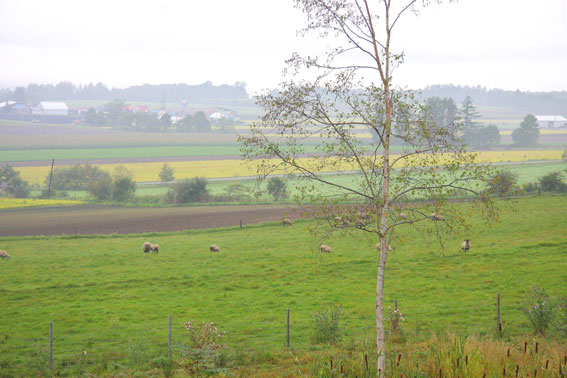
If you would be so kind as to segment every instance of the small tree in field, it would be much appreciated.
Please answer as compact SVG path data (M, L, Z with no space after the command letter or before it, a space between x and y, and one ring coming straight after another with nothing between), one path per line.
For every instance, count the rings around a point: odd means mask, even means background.
M520 127L514 130L511 135L515 145L522 147L526 147L533 146L537 145L537 143L540 133L536 117L530 114L525 117L520 126Z
M279 201L280 199L284 199L288 197L287 189L286 184L281 178L277 177L273 177L268 180L267 189L268 193L272 196L275 201Z
M175 179L174 172L173 168L171 167L166 163L165 162L159 173L160 180L165 183L171 182Z
M245 158L253 160L261 177L282 172L296 175L300 181L298 200L308 204L314 216L326 223L330 229L367 232L374 235L379 244L375 305L377 360L377 373L382 377L386 370L383 297L387 258L390 245L397 236L396 230L401 226L412 227L426 235L437 235L440 241L444 232L466 225L469 210L449 199L456 192L467 191L485 215L493 215L490 199L484 193L485 183L491 175L488 167L475 164L475 155L467 153L461 141L461 128L457 122L438 126L425 106L411 93L397 88L391 70L403 61L403 54L391 48L392 36L401 17L427 3L414 0L387 0L370 2L363 0L295 0L295 4L307 17L307 25L303 32L319 32L322 38L332 35L335 46L330 48L323 57L294 54L288 62L291 75L309 70L311 80L294 79L284 82L278 90L260 96L256 99L264 112L261 122L253 125L251 135L239 136ZM323 171L359 171L350 181L332 181ZM375 143L369 146L359 137L359 129L370 130ZM319 140L315 153L310 157L303 140ZM326 186L325 194L312 190L315 183ZM395 154L391 152L394 139L399 145ZM418 198L422 201L420 205L412 201ZM337 217L349 222L336 222Z

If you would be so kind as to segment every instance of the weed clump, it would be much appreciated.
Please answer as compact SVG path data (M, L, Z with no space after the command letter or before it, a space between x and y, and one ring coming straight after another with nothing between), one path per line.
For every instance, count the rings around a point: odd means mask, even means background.
M313 343L325 343L334 344L339 341L341 335L341 331L339 323L340 319L343 314L342 306L330 302L330 304L326 304L314 315L314 328Z
M534 286L530 294L529 293L524 306L522 310L527 317L534 329L535 333L543 336L553 320L554 306L548 295L546 294L545 289Z

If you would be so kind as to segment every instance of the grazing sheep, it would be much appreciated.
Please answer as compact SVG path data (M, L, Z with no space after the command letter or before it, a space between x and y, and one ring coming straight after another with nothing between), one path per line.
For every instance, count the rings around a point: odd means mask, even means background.
M285 218L282 220L283 226L290 226L292 225L292 221L288 218Z
M159 245L157 244L151 244L150 250L157 253L159 252Z
M216 245L211 245L210 248L210 252L220 252L220 247Z
M0 250L0 258L4 259L5 258L9 258L11 257L6 251Z
M326 253L331 253L332 251L331 247L327 245L323 245L325 244L321 245L320 246L320 251Z
M466 239L466 240L462 242L461 247L463 252L467 252L471 247L471 244L469 239Z
M435 221L441 221L445 219L443 215L436 213L432 213L431 216L432 220Z
M149 253L151 251L152 245L150 242L144 242L142 248L143 252L145 253Z

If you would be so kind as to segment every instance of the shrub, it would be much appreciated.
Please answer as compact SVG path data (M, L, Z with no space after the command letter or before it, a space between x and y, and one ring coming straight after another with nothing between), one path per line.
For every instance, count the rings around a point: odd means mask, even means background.
M567 192L567 184L563 180L563 176L561 171L557 171L546 174L538 179L542 191L551 192L558 192L560 193Z
M286 184L285 181L278 177L273 177L268 180L267 189L268 193L272 196L275 201L282 199L284 199L288 197Z
M175 203L180 204L194 202L206 202L209 197L209 193L207 187L207 181L203 178L193 178L195 179L188 180L174 184L171 190L172 194L167 193L169 194L165 197L167 202L167 197L173 198Z
M230 198L235 201L247 201L251 199L251 194L250 196L251 188L243 184L237 183L233 184L231 184L227 189L227 193Z
M525 307L521 309L525 313L537 334L544 335L546 331L549 327L553 318L554 306L548 295L546 293L544 289L534 286L532 291L529 293L525 303Z
M517 183L519 175L507 169L501 169L494 174L490 179L488 183L488 188L489 192L497 194L502 197L507 194L512 194L516 191L518 187Z
M19 198L24 198L28 197L30 192L29 187L27 181L21 179L19 172L14 170L12 166L6 165L2 168L0 168L0 194L5 193L10 197Z
M100 178L96 180L89 182L88 187L87 185L87 190L92 197L99 201L110 199L112 192L112 179L109 175Z
M18 172L17 176L13 177L9 180L7 182L4 189L5 192L12 197L17 198L25 198L29 197L30 191L27 181L21 179Z
M125 202L133 199L135 193L136 187L136 183L129 177L119 177L115 178L112 184L112 200L119 202Z
M226 363L226 358L222 352L226 347L222 342L225 335L225 332L218 329L213 322L204 322L199 326L194 326L193 321L189 321L184 325L189 335L189 341L182 350L182 356L188 359L186 369L192 372L200 372L219 373Z
M388 307L388 313L386 314L385 321L389 326L390 333L393 335L400 335L402 328L402 323L404 320L403 313L397 308L393 309L390 307Z
M341 331L339 322L343 313L341 305L331 303L330 304L326 304L314 315L314 332L313 341L316 343L327 343L334 344L341 338Z
M83 165L78 164L70 167L57 167L53 170L52 181L52 189L62 190L67 189L83 189L87 188L90 182L99 180L104 177L110 177L109 173L96 166L93 166L87 163ZM50 177L48 173L44 181L44 185L48 186Z

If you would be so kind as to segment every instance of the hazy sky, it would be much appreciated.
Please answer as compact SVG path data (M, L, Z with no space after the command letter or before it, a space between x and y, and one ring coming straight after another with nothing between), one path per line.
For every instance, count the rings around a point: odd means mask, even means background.
M294 50L311 51L326 46L327 42L296 37L296 30L303 25L304 18L293 6L292 0L135 0L0 0L0 87L64 81L83 84L102 82L110 86L123 87L136 84L183 83L198 84L209 80L216 84L246 81L250 92L275 86L280 82L284 61ZM537 91L567 90L567 0L461 0L455 3L427 7L418 18L409 13L400 25L392 45L406 53L406 63L395 72L398 84L412 88L445 83Z

